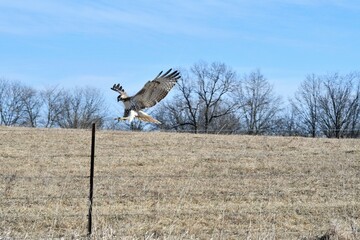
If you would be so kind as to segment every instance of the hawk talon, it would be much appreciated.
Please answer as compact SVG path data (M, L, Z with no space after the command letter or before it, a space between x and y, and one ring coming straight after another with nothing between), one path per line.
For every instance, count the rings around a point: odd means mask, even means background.
M118 121L118 122L127 120L122 117L118 117L118 118L113 119Z

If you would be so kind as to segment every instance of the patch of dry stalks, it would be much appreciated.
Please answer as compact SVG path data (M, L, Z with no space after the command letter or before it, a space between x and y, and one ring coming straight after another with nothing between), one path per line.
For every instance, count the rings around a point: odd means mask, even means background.
M290 137L202 135L153 132L149 133L110 131L98 131L96 135L95 184L93 215L94 239L111 239L121 237L125 239L276 239L359 239L360 197L360 141L356 139L317 139ZM27 239L44 238L85 238L87 229L88 193L91 131L82 130L8 128L0 127L0 239L15 238Z

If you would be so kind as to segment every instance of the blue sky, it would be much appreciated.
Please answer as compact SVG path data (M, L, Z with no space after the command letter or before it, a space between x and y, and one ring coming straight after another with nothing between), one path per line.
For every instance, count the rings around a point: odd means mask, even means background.
M322 0L208 0L175 0L171 1L151 0L126 1L104 0L93 1L49 0L0 0L0 77L11 80L19 80L32 86L39 87L58 85L65 87L90 85L102 89L105 95L115 99L117 95L109 89L114 83L121 83L129 93L136 93L138 89L160 71L179 67L188 68L198 61L203 60L210 63L215 61L225 63L237 72L240 76L258 68L275 87L275 91L285 99L291 96L305 76L310 73L321 74L332 72L346 73L359 70L360 42L360 1Z

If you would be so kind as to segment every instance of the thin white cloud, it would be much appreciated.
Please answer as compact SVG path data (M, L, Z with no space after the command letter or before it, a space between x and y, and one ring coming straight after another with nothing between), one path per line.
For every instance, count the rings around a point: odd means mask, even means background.
M294 5L310 7L321 7L328 6L339 7L348 10L359 11L360 9L360 2L355 0L270 0L269 3L278 3L283 4Z
M355 3L350 1L322 0L270 0L265 2L257 0L251 1L240 0L184 1L133 1L125 4L114 1L98 1L94 2L86 1L36 1L2 0L0 4L0 34L15 34L35 36L61 34L85 34L123 38L132 41L155 41L164 35L176 38L186 37L190 39L206 41L211 40L219 40L256 42L308 48L327 47L320 41L307 40L306 37L311 36L318 39L332 31L334 27L324 22L316 22L311 17L290 11L283 5L301 5L312 8L320 8L325 5L346 8L354 7ZM342 35L347 29L339 28L335 31ZM305 38L299 36L306 33Z
M4 33L30 34L65 33L69 32L92 33L111 33L115 35L120 35L124 32L128 33L144 30L157 33L174 34L182 34L190 36L223 36L230 33L220 27L214 27L207 24L206 18L210 10L208 5L203 8L199 5L191 9L188 6L181 3L163 4L158 7L153 7L151 11L144 7L129 3L125 8L120 5L113 4L109 5L98 3L78 3L74 1L42 1L41 3L36 1L0 1L0 9L4 10L1 18L0 31Z

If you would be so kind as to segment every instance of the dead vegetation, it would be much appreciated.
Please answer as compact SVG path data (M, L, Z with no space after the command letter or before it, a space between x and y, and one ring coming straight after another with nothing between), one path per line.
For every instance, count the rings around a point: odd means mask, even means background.
M93 217L94 239L109 239L121 237L125 239L328 239L359 239L360 195L360 141L356 139L317 139L289 137L204 135L151 132L153 133L98 131L96 137L95 179ZM86 238L87 222L88 192L91 132L82 130L9 128L0 127L0 160L1 164L0 181L0 239L72 238L77 239Z

